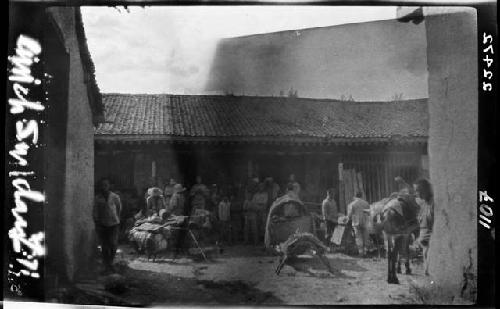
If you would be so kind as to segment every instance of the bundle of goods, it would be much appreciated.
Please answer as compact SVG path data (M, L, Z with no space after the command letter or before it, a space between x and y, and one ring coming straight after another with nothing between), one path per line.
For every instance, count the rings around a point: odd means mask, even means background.
M146 253L148 259L152 256L156 256L159 252L167 249L169 241L173 238L173 234L172 227L177 227L183 224L186 217L180 216L170 216L167 220L163 220L157 216L153 216L148 218L144 218L137 220L134 227L129 231L129 239L134 245L138 253Z
M344 252L348 254L355 254L357 251L354 235L354 231L349 221L349 217L344 215L339 215L338 224L335 228L332 236L330 240L334 245L338 246L336 249Z
M342 225L346 225L348 222L349 221L349 217L342 214L339 214L338 219L338 224Z
M340 246L342 242L342 238L343 239L346 226L349 220L349 217L342 214L339 214L338 219L338 224L335 228L331 238L330 241L334 244L338 246Z
M288 256L294 256L302 254L309 250L313 250L318 254L323 254L327 252L328 248L316 237L310 233L294 233L284 242L281 243L278 250Z
M276 274L280 275L279 274L287 259L291 257L306 253L306 252L311 251L315 255L317 255L330 272L334 274L334 271L325 255L327 253L328 249L317 237L310 233L300 233L296 232L290 236L287 240L279 245L278 250L281 255L279 264L276 270Z
M394 197L388 197L374 203L370 205L370 209L365 211L366 215L367 213L366 227L369 233L373 235L377 234L381 234L383 229L382 225L383 213L387 205Z

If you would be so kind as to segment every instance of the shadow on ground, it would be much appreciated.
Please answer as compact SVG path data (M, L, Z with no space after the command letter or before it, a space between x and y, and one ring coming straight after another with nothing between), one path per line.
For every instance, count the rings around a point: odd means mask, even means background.
M359 265L356 260L349 259L335 258L327 258L330 265L334 272L333 274L328 272L326 265L316 256L299 256L297 257L293 257L288 259L287 265L291 266L295 271L307 273L315 277L324 277L333 276L337 278L350 279L354 279L354 277L349 276L342 272L344 270L352 271L361 272L367 271L367 269L360 266Z
M120 297L136 304L140 304L144 306L149 306L158 304L169 305L181 304L186 305L215 304L226 305L243 304L247 305L274 304L280 304L283 302L270 292L264 292L257 289L249 283L241 281L221 281L215 282L207 280L198 280L194 278L182 278L154 272L141 270L135 270L128 268L123 274L128 283L127 290Z
M223 304L233 304L231 305L244 304L246 305L251 304L279 304L282 302L270 292L264 292L259 290L245 282L241 281L220 281L216 282L207 280L198 280L198 284L200 284L214 295L218 303ZM227 301L227 295L233 295L230 297L236 297L231 301Z

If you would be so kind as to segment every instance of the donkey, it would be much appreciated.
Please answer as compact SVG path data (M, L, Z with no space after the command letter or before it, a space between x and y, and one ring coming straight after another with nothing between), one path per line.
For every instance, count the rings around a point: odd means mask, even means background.
M410 234L418 229L418 218L419 207L415 200L415 196L410 194L400 194L398 197L389 201L384 208L382 222L384 234L387 241L388 278L387 282L391 284L400 284L396 274L397 272L401 273L400 255L405 255L405 262L406 274L411 274L410 261L410 252L409 248Z

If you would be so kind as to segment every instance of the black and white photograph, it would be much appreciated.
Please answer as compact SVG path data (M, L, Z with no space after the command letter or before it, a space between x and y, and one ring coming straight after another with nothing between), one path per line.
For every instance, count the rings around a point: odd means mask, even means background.
M480 122L494 124L481 105L495 105L492 98L496 90L496 29L479 17L497 15L480 13L474 6L407 6L400 3L380 5L206 5L143 5L134 0L116 6L10 2L7 70L4 238L4 304L9 308L29 308L33 303L132 307L314 305L494 305L495 275L494 183L488 179L496 158L483 138L495 138L497 129L480 127Z

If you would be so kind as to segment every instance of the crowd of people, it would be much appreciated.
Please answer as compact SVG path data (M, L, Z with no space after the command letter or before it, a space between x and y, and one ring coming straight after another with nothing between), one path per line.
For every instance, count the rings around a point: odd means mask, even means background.
M171 178L163 190L156 187L145 190L144 197L145 202L139 213L146 216L156 215L160 217L167 217L173 214L197 217L210 212L215 221L222 242L231 243L233 234L232 229L232 203L242 204L238 213L243 217L243 236L244 242L256 245L263 241L265 225L270 205L280 196L286 194L299 198L301 187L292 173L289 178L284 191L275 181L272 177L268 177L263 180L256 176L250 178L240 194L226 187L221 188L216 184L208 186L203 183L201 176L197 176L195 184L188 190Z
M263 243L267 218L271 205L277 198L286 195L292 198L300 199L301 185L295 180L295 175L291 174L283 188L270 176L261 181L258 176L251 177L245 186L240 199L234 192L227 188L220 189L215 183L210 187L204 184L201 176L196 176L196 182L189 190L172 178L163 189L156 187L145 189L144 195L139 200L139 209L135 216L168 218L171 215L196 217L202 214L210 213L214 220L220 241L230 244L234 241L232 205L235 202L242 204L241 210L238 214L243 224L243 241L248 244L257 245ZM124 221L123 208L120 196L110 190L111 185L108 179L102 179L96 189L96 194L94 210L94 220L96 224L96 231L100 240L103 261L106 268L112 268L112 262L117 248L120 229ZM336 199L336 191L333 187L326 191L326 196L321 205L321 218L325 232L325 241L329 243L336 227L342 219L346 219L352 227L355 237L355 242L360 256L365 256L369 237L365 222L368 218L366 210L370 209L368 202L363 199L363 192L357 192L347 206L347 214L340 214ZM419 236L415 243L423 248L424 262L426 261L433 221L433 199L432 188L428 180L422 179L415 182L413 188L396 178L396 182L400 184L399 193L415 194L420 210L419 220L420 226Z
M117 191L111 192L112 185L109 179L104 178L99 181L95 190L96 194L93 211L93 215L102 255L103 263L107 271L112 270L112 265L117 248L120 234L126 227L126 221L147 217L167 218L171 215L197 217L210 213L215 222L217 233L221 241L229 244L233 242L234 231L232 225L235 221L232 215L233 203L242 204L238 213L243 224L243 239L245 243L257 245L263 241L267 214L272 203L279 197L285 194L299 199L301 186L291 174L283 191L280 186L272 177L268 177L261 181L257 176L251 177L245 185L241 194L230 187L219 188L215 183L209 187L203 183L201 176L196 176L196 182L189 190L172 178L163 189L158 187L145 188L143 194L133 202L129 202L130 195ZM119 196L127 196L127 202Z

